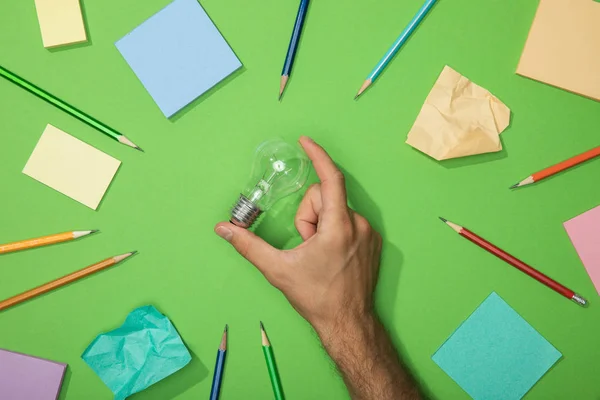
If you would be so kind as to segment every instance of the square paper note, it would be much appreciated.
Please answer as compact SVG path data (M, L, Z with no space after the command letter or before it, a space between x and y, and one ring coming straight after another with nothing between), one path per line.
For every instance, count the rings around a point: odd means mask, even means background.
M596 289L600 295L600 205L564 223L564 226Z
M32 154L23 170L23 173L89 207L96 209L120 165L120 161L75 138L53 126L48 124Z
M221 81L240 67L241 63L228 45L197 0L176 0L151 17L116 43L116 46L164 114L168 118Z
M87 38L79 0L34 0L44 47L48 48L56 46L78 43L87 41Z
M459 327L431 358L464 390L475 400L493 400L497 399L510 400L520 400L562 355L501 298L494 291Z
M600 101L600 53L598 49L600 45L600 4L598 0L540 0L539 5L522 54L517 69L517 74L583 95Z
M35 357L0 349L0 399L21 400L56 400L59 395L64 375L67 365Z

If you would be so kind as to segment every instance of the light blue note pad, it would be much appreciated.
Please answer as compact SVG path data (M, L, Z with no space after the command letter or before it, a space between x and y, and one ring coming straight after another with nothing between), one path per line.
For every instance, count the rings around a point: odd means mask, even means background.
M166 117L170 117L232 73L241 67L241 63L197 0L175 0L143 23L117 42L116 46Z
M431 358L464 390L475 400L517 400L522 398L533 386L563 355L556 349L503 300L500 296L493 292L459 327Z

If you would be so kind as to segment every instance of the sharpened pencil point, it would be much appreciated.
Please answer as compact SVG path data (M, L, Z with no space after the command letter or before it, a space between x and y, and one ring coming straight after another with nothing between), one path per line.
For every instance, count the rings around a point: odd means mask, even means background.
M96 230L91 230L90 234L93 234L99 232L99 229L94 229Z
M228 324L226 324L225 327L224 331L227 332L228 332Z
M141 148L142 147L137 146L136 145L135 149L140 151L144 153L146 152Z
M143 152L143 150L138 146L130 140L125 136L124 135L120 135L117 140L121 143L126 145L135 149Z
M445 219L446 218L441 217L438 218L445 223L448 221Z
M132 251L130 255L132 256L138 253L138 252L139 251L135 250L133 251Z
M520 187L520 183L517 183L515 184L508 188L511 189L512 189Z
M355 100L371 85L372 81L371 79L366 79L363 84L359 90L356 96L355 95Z
M279 101L281 101L284 91L288 81L289 77L288 75L282 75L281 77L280 86Z
M264 330L264 326L261 320L260 323L260 328L263 332Z

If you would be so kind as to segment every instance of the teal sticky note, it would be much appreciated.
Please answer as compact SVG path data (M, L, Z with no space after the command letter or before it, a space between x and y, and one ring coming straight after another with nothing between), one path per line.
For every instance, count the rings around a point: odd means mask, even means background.
M494 291L459 327L431 358L464 390L475 400L517 400L522 398L533 386L563 355L556 349L498 295Z
M204 93L235 71L242 65L228 44L197 0L175 0L115 43L117 48L167 118L171 117L185 106Z
M115 395L115 400L121 400L148 387L181 369L191 361L191 355L170 320L152 306L145 306L133 310L127 317L124 323L117 329L100 335L89 345L82 355L82 359L87 363Z

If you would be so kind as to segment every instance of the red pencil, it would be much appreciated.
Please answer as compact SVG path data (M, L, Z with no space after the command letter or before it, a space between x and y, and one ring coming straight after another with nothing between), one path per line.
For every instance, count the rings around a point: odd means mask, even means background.
M552 166L535 173L516 184L510 187L510 189L521 187L534 183L568 169L578 165L591 159L600 156L600 146L595 148L564 161Z
M465 228L460 226L440 217L441 220L462 236L494 255L552 289L567 298L584 307L587 305L587 301L581 296L528 265L499 248Z

